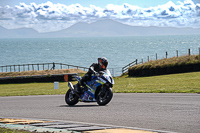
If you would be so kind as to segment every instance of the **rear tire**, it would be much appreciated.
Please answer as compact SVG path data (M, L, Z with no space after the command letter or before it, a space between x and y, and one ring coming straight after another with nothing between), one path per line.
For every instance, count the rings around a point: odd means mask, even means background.
M97 98L97 102L100 106L104 106L110 102L113 96L113 92L112 88L106 88L106 92L103 94L101 94L102 90L99 91Z
M69 106L73 106L79 102L78 100L79 98L76 94L72 94L71 89L69 89L66 94L65 97L65 101Z

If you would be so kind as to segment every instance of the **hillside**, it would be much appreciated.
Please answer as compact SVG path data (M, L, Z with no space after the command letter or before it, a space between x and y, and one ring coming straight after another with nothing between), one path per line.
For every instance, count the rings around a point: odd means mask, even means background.
M66 29L65 29L59 31L44 33L40 33L35 30L30 28L10 29L6 29L0 26L0 38L51 38L76 37L97 37L118 36L139 36L168 35L192 35L199 34L200 36L200 29L186 28L163 27L159 27L149 26L151 27L133 26L123 24L119 22L108 19L103 19L105 20L101 20L91 23L85 23L83 22L77 23Z
M43 33L41 34L42 36L53 37L96 37L117 36L139 36L166 35L185 35L200 34L200 30L199 29L187 28L183 28L163 27L156 27L152 26L148 27L136 26L132 26L120 23L109 19L104 19L106 20L102 20L91 23L90 24L81 22L79 23L77 23L66 29L59 31L47 33Z
M7 29L1 26L0 27L0 38L29 38L36 37L40 37L39 31L38 33L36 30L30 28L26 28L12 29Z

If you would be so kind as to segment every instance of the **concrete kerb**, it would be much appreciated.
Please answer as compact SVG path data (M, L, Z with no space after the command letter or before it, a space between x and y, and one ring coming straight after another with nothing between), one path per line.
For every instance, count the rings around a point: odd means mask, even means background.
M93 133L101 131L101 133L112 133L117 132L135 133L174 133L176 132L165 131L149 129L139 128L135 127L117 126L113 125L97 124L93 123L77 122L72 121L56 120L43 119L27 118L18 118L14 117L10 118L6 117L0 117L0 127L5 128L21 130L27 130L33 132L33 131L37 132L41 132L60 133ZM43 121L41 122L31 123L27 124L19 123L20 124L14 123L15 124L10 123L6 123L1 121L1 119L14 119L32 121L36 120L37 121Z
M59 133L63 132L61 133L72 133L72 131L69 131L65 129L55 129L51 128L39 127L28 125L19 125L5 124L0 124L0 127L5 128L13 129L18 130L26 130L32 132L48 132ZM73 133L75 133L74 130Z

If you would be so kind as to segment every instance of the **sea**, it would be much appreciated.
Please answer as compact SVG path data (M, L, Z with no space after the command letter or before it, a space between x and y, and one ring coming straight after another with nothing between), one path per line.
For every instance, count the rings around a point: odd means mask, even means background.
M174 36L137 36L127 37L96 37L56 38L0 38L0 66L11 65L31 64L42 63L61 63L68 64L85 67L89 67L93 63L97 62L97 57L105 57L109 60L108 68L111 72L113 76L119 76L122 72L122 68L131 62L135 61L136 59L140 62L147 62L148 60L152 60L166 58L166 51L167 53L167 58L177 56L177 50L179 56L188 54L189 48L191 54L199 54L200 42L200 35L178 35Z

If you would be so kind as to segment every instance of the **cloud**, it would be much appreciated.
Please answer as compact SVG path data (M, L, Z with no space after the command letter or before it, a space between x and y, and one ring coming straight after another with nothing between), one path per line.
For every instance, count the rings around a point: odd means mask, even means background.
M100 19L107 18L115 20L129 25L136 26L159 26L182 27L187 27L200 28L200 4L196 4L191 0L185 0L184 2L180 2L176 3L176 4L170 1L163 5L159 5L155 7L143 8L125 3L122 5L116 5L110 4L103 8L98 7L94 5L90 5L90 7L84 7L79 4L66 5L62 4L53 4L52 2L48 2L40 4L31 3L28 5L24 3L20 3L20 4L13 7L8 6L2 7L0 5L0 25L6 28L15 28L24 27L33 28L40 32L46 32L60 30L67 28L72 25L79 22L86 22L90 23L96 21Z
M194 3L197 4L195 3L200 3L200 0L193 0Z

